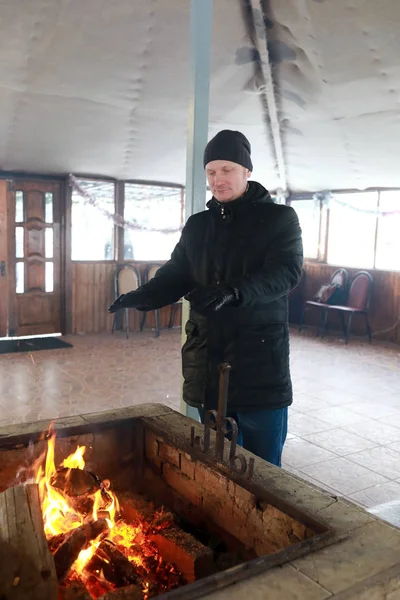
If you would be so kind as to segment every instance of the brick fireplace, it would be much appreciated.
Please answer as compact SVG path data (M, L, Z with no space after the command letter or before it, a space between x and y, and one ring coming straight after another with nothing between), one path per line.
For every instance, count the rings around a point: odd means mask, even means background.
M198 437L202 435L202 426L162 405L144 405L133 408L56 420L55 428L57 434L55 450L57 464L78 446L87 446L87 467L102 480L110 480L113 489L119 497L125 518L151 521L154 511L161 508L175 517L165 530L151 530L149 537L166 563L172 564L182 576L180 584L158 595L154 590L148 597L178 599L212 598L216 600L231 598L234 589L235 598L271 598L317 600L333 597L345 600L352 598L400 598L400 531L378 520L353 504L331 496L284 471L255 458L253 474L230 469L228 457L229 445L225 444L225 460L216 460L214 434L208 452L204 453L198 445L193 445L193 426ZM0 491L9 490L23 479L24 465L35 460L44 450L43 432L48 429L48 421L9 427L0 431ZM57 597L57 585L50 559L47 555L46 579L54 579L47 596L27 596L21 561L17 556L18 574L0 567L0 595L9 600L31 597L43 600ZM107 600L132 597L121 588L108 592ZM2 521L1 543L6 544L6 524ZM70 596L70 589L66 598L91 598L86 595ZM251 455L243 450L244 457L249 461ZM146 598L138 588L138 598Z

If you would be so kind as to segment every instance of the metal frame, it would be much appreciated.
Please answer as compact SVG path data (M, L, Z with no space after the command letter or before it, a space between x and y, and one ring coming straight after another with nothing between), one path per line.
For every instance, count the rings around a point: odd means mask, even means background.
M146 267L144 274L143 281L144 285L150 281L148 277L149 273L152 268L156 266L161 267L163 263L154 262L156 263L149 263ZM160 333L160 309L154 309L155 321L155 337L159 337ZM140 331L143 331L147 318L147 312L145 311L141 314Z
M125 263L126 264L118 265L114 273L114 289L115 297L119 297L119 276L120 272L124 269L131 269L135 274L137 278L139 288L141 284L141 275L139 270L133 265ZM129 336L129 308L126 308L119 312L114 313L112 327L112 333L114 333L116 326L122 326L122 312L125 316L125 324L126 338L130 337Z

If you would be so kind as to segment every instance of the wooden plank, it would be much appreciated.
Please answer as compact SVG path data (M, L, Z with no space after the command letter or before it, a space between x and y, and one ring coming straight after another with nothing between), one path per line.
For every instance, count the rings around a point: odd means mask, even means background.
M8 600L57 600L58 594L58 586L53 558L50 552L44 532L38 489L36 483L10 488L0 494L0 594Z

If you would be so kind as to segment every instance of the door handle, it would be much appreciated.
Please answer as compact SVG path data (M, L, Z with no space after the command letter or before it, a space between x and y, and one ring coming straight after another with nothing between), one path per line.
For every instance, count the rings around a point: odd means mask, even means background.
M6 265L5 261L1 261L0 264L0 277L5 277L6 275Z

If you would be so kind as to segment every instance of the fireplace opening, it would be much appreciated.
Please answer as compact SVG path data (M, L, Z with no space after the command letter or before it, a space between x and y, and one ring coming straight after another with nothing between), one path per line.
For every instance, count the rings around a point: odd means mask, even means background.
M82 417L76 426L56 424L55 429L44 433L33 423L24 434L0 436L0 523L7 524L8 538L0 534L14 552L23 548L22 558L17 556L11 566L7 581L0 581L0 593L8 600L37 596L28 594L36 583L31 571L36 569L36 576L40 581L40 600L51 598L62 600L118 599L149 600L153 598L195 598L332 542L335 536L326 526L276 497L254 479L231 470L213 456L213 438L207 454L190 442L190 420L164 407L159 417L130 417L126 410L108 420L107 414ZM21 517L32 520L35 534L31 535L18 522Z

